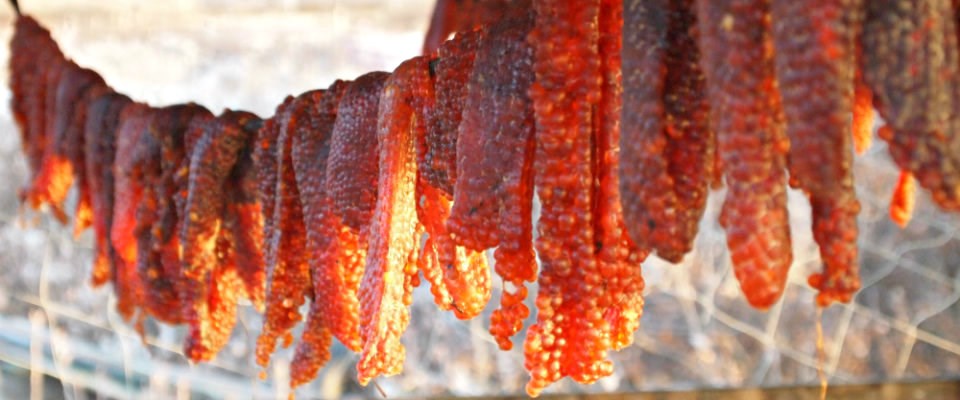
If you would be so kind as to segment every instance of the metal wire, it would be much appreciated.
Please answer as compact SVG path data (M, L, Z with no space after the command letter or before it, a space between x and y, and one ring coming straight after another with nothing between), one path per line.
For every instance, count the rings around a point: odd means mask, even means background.
M143 339L113 311L111 288L94 289L87 285L92 254L90 233L77 238L45 216L20 211L13 188L0 197L0 368L0 398L25 382L34 397L60 390L63 398L84 398L88 390L117 398L154 397L272 398L285 395L290 349L279 351L265 381L260 380L251 355L261 318L249 308L240 309L239 328L223 353L210 364L189 365L180 351L183 329L149 325ZM227 106L269 113L284 95L327 85L333 78L348 78L370 70L389 69L416 52L430 1L418 0L424 20L390 23L392 15L379 15L375 2L337 2L334 16L323 1L306 1L277 13L217 13L208 28L203 25L217 1L183 0L195 10L183 20L166 23L136 8L120 8L117 14L76 15L57 10L35 9L70 55L104 73L110 83L140 99L160 104L193 99L214 108ZM800 193L790 192L795 261L784 299L767 312L754 311L744 301L731 271L723 234L716 220L723 191L712 193L695 251L680 266L649 259L643 266L647 284L647 306L634 346L611 355L616 361L615 375L591 387L560 381L547 392L585 392L817 384L813 292L806 284L806 276L821 266L810 233L809 207ZM922 193L916 217L904 231L886 220L886 207L897 173L880 142L856 163L857 190L863 207L860 221L863 288L850 305L836 305L823 310L826 376L832 384L960 377L960 218L939 212ZM486 331L498 292L483 316L467 323L436 310L425 287L415 295L410 330L406 333L407 359L403 375L377 380L390 397L410 396L519 394L527 378L522 366L522 334L513 352L500 352ZM332 398L352 394L378 396L372 389L359 389L352 375L356 357L337 346L333 359L317 380L295 392L299 398ZM7 189L25 182L24 165L8 109L0 109L0 180ZM393 2L386 13L409 12L410 2ZM175 60L164 69L147 68L158 60ZM60 381L62 388L48 385L45 375ZM0 23L0 34L9 36L10 24ZM19 371L34 371L25 380Z

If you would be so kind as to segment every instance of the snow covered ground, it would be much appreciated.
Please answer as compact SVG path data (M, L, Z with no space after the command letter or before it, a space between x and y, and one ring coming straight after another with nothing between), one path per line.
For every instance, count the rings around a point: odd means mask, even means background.
M389 70L418 52L432 4L431 0L236 0L135 1L21 0L23 9L49 27L67 55L101 73L116 89L157 106L194 100L213 110L225 108L245 109L267 117L286 95L328 86L335 78L351 78L372 70ZM7 106L0 111L0 398L14 398L46 388L41 398L87 398L92 392L111 397L196 398L268 398L285 396L289 352L279 352L266 380L260 381L251 355L260 317L247 306L229 347L211 364L189 365L179 352L183 329L149 324L146 344L114 314L110 288L92 289L88 283L92 245L90 232L77 237L45 215L19 209L15 193L25 179L25 164ZM820 264L809 230L809 208L800 194L791 193L795 263L784 301L765 313L748 308L731 273L723 235L715 220L723 192L715 192L695 252L677 267L652 259L643 265L647 284L647 306L635 346L616 354L615 375L587 388L564 380L547 392L592 392L811 384L817 382L813 298L805 277ZM914 222L902 232L886 219L886 205L896 174L881 142L857 162L858 189L864 207L861 220L864 289L851 306L834 306L824 311L827 373L833 383L960 377L960 219L937 212L922 194ZM519 394L525 382L521 347L501 353L488 335L486 317L463 322L436 310L425 287L416 294L410 330L406 333L407 361L403 375L376 380L391 398L404 397ZM335 398L345 395L378 396L373 388L360 388L354 380L356 357L341 349L315 382L296 391L299 398ZM5 44L11 33L12 12L0 5L0 38ZM56 379L43 380L26 372L32 368ZM0 61L5 63L9 50L1 46ZM1 90L3 103L9 100L9 90Z

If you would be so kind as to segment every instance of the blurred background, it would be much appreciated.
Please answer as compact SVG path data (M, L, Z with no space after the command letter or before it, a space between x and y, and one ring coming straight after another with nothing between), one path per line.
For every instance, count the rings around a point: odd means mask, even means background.
M391 70L403 60L418 54L432 8L433 0L204 0L140 1L21 0L23 9L49 28L67 56L101 73L115 89L156 106L196 100L214 111L227 107L269 116L286 95L328 86L335 78L351 78L373 70ZM0 398L218 398L237 399L286 397L290 351L280 350L262 381L251 354L262 320L249 306L243 306L232 340L213 363L190 365L180 351L184 328L148 323L145 341L116 315L111 287L91 288L92 235L89 231L77 238L47 215L19 208L16 191L26 180L26 168L8 106L7 74L2 74L0 119ZM669 265L652 257L643 264L647 304L635 345L612 355L616 363L614 375L588 387L564 379L545 393L594 393L814 385L818 383L814 296L805 279L821 265L810 231L810 209L801 193L790 192L795 261L784 299L765 313L748 307L731 272L722 230L716 222L723 191L714 192L694 252L680 265ZM887 204L897 176L883 143L877 141L865 156L856 158L857 190L864 208L860 217L863 288L852 303L823 310L824 350L823 370L833 385L955 379L960 377L960 218L940 212L921 192L913 221L903 231L887 219ZM411 325L404 338L408 354L403 374L375 380L390 398L521 395L527 378L520 346L509 352L499 351L487 332L488 317L498 293L483 317L464 322L436 310L426 287L416 292ZM339 346L317 380L296 390L297 398L380 397L374 387L361 388L355 381L355 357ZM0 4L0 41L9 42L13 17L11 9ZM0 46L0 62L6 63L9 51Z

